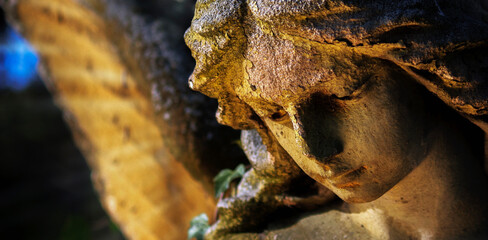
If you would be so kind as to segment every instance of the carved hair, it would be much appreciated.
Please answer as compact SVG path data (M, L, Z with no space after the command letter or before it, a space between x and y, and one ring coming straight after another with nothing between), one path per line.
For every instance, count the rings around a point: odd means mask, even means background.
M244 57L243 53L248 43L246 33L254 24L276 37L293 36L324 44L342 44L372 58L380 58L394 63L436 95L449 106L461 113L467 118L488 130L488 59L488 6L479 0L423 0L401 0L397 1L385 0L370 1L336 0L251 0L245 1L229 0L202 1L198 0L192 25L185 35L185 40L192 51L197 62L190 80L190 87L211 97L219 99L219 111L218 118L221 123L242 129L253 127L252 116L254 112L234 93L234 85L246 75L243 71Z

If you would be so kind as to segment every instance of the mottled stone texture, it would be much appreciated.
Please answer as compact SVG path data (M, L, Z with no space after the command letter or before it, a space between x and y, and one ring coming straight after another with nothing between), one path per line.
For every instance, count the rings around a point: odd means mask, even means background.
M334 239L338 238L369 239L475 238L487 235L486 223L488 210L483 202L488 198L486 173L481 166L485 161L484 145L488 119L488 10L486 1L411 0L389 1L308 0L304 1L240 0L231 1L216 0L212 1L197 1L194 19L184 38L197 62L189 86L219 101L218 122L247 131L242 136L245 149L253 167L244 178L236 196L219 202L220 219L207 234L208 239L298 239ZM330 200L332 190L344 203L316 212L313 216L304 215L289 222L277 217L277 224L258 229L273 220L262 218L289 206L300 207L305 199L320 199L322 204ZM304 173L330 190L310 191L304 199L291 190Z
M212 178L221 168L230 168L246 160L234 142L238 133L217 124L214 118L216 103L189 90L187 79L191 88L218 100L217 121L243 131L240 141L252 167L245 175L235 194L218 202L218 219L206 236L210 239L409 239L414 238L465 239L486 237L488 190L486 173L481 166L485 157L485 135L488 130L488 59L488 3L484 0L453 1L381 0L372 1L326 0L219 0L197 1L193 20L189 29L194 2L162 0L2 0L1 4L13 26L29 40L40 54L43 79L62 108L80 148L90 163L104 205L130 239L183 239L190 219L202 212L213 215L216 204L212 196ZM196 62L194 69L190 55L183 42L183 34Z

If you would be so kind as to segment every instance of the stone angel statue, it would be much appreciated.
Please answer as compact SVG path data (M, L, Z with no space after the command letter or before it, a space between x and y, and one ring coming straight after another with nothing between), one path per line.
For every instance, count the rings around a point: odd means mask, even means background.
M93 180L105 208L129 239L184 239L192 217L204 211L213 220L205 239L484 239L488 237L488 178L487 174L488 88L488 2L484 0L401 0L397 1L305 0L159 0L0 0L0 4L9 22L34 46L41 58L40 73L65 115L77 143L93 170ZM217 200L213 196L213 178L221 169L233 167L243 162L249 166L234 194ZM234 143L240 138L242 150Z
M217 117L220 123L243 130L243 144L251 146L247 154L253 167L240 185L237 196L221 201L218 205L221 215L207 236L211 239L335 239L340 238L367 239L480 239L487 236L488 202L487 172L484 167L488 109L488 26L487 3L482 1L316 1L272 1L268 0L224 1L197 1L195 16L185 38L196 60L196 67L189 81L191 88L219 100ZM306 198L283 195L292 188L301 171L340 198L340 202L332 202L312 214L298 214L291 223L281 215L265 221L267 225L261 234L236 234L255 230L262 222L256 221L292 202L295 207L310 203ZM331 198L330 192L317 190L312 196L316 203L324 203ZM263 143L267 154L259 154L254 145Z

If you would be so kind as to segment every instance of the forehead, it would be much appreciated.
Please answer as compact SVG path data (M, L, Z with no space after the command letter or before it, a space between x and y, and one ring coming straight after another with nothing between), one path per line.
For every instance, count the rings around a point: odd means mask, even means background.
M261 98L279 104L319 91L328 94L342 95L354 88L360 81L364 80L364 72L360 71L357 63L362 61L361 56L345 46L331 45L315 42L297 37L283 35L279 37L266 33L255 27L248 36L248 42L246 51L244 55L247 62L244 66L245 76L237 92L247 93L241 97L249 99Z

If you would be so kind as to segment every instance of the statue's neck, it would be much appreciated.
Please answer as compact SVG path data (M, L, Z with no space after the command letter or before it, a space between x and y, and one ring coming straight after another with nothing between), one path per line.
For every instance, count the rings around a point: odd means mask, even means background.
M356 220L367 228L375 228L374 223L367 218L381 219L391 235L397 233L401 236L407 233L416 233L413 237L421 239L438 238L442 239L471 234L480 230L486 232L485 226L487 219L488 185L481 159L472 151L463 134L462 130L454 128L447 123L442 123L446 126L439 126L428 136L435 139L425 159L406 177L381 197L373 202L361 204L349 204L349 208L353 216L362 216ZM364 217L359 213L366 213L372 216Z

